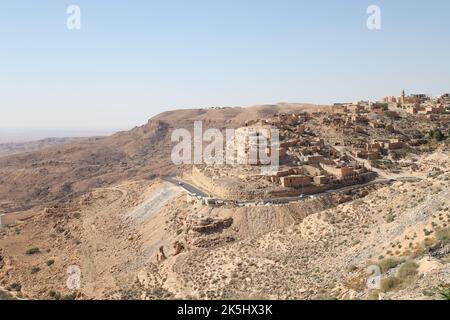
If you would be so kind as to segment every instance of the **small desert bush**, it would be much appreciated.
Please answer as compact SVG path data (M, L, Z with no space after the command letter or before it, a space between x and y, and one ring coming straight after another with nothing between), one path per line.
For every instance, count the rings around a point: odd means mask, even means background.
M380 290L385 293L405 286L411 282L413 278L417 275L417 271L418 265L413 261L407 261L401 265L397 272L396 276L392 276L381 280L381 286Z
M52 259L51 259L46 262L47 266L49 266L53 265L55 261Z
M379 300L379 292L380 294L379 290L372 290L369 292L368 299L369 300Z
M80 212L76 212L73 214L73 218L78 219L82 218L81 217L81 213Z
M360 292L360 291L364 291L367 287L367 276L365 275L361 275L350 279L344 283L346 288L348 288L352 290Z
M438 229L436 232L436 237L438 241L444 244L450 243L450 227L448 227L446 228Z
M37 273L41 270L40 267L35 266L35 268L34 266L31 270L31 274L33 274Z
M450 300L450 288L448 288L444 290L439 294L441 295L443 299L448 300Z
M403 263L403 260L399 259L391 258L386 258L379 262L378 265L383 273L384 273L391 269L396 267L402 263Z
M352 265L348 265L346 268L346 271L349 272L353 272L357 270L358 269L355 265L351 264Z
M413 261L407 261L400 267L397 273L397 277L398 277L403 280L411 279L412 278L417 275L418 271L417 272L418 265Z
M402 283L401 279L398 278L394 276L386 278L385 278L381 280L381 283L380 290L385 293L393 290L399 287Z
M27 255L31 255L36 254L40 252L40 249L36 247L35 247L28 249L26 252Z
M3 291L0 290L0 301L5 300L14 300L13 294L12 296L10 293Z
M395 215L392 214L388 214L385 219L387 223L392 223L395 219Z
M21 291L22 286L18 283L12 283L9 287L10 290L15 291Z
M63 296L62 299L63 300L75 300L76 298L76 294L71 293L73 294L68 294Z
M61 295L60 293L53 290L49 291L49 297L55 299L55 300L59 300L61 299Z

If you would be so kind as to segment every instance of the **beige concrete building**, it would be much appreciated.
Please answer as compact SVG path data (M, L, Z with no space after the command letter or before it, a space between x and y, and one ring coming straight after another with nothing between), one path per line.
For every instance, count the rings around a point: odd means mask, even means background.
M289 176L283 177L280 178L281 184L283 187L287 187L296 188L308 186L312 184L312 179L310 176L302 175L293 175Z

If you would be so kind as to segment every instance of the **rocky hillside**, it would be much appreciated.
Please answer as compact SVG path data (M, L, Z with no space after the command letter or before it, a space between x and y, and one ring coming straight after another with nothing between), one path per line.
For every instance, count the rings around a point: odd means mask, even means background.
M261 298L284 299L440 299L450 288L450 154L449 144L438 143L428 152L406 154L399 163L402 175L414 178L367 187L344 194L335 194L290 204L210 207L188 198L182 188L157 177L181 171L170 163L170 131L175 128L190 128L194 120L204 119L208 126L239 126L246 117L264 116L302 106L278 105L243 109L239 108L177 111L161 114L143 126L105 138L86 139L43 150L0 158L0 211L13 212L6 216L9 227L0 231L0 291L3 296L22 298L83 299ZM70 291L66 286L68 266L79 266L81 273L81 288ZM368 286L367 281L374 270L379 272L379 287Z
M98 188L73 201L36 211L31 217L20 220L0 234L0 286L8 289L20 297L47 298L107 298L112 299L225 298L322 299L440 299L450 286L450 191L449 150L441 150L433 154L416 158L419 169L417 179L372 187L344 196L339 195L276 206L225 207L213 208L188 201L181 188L160 180L127 182L110 187ZM76 264L82 271L82 285L80 290L70 292L65 286L67 266ZM381 275L379 288L374 289L367 286L369 268L379 268Z
M279 111L283 112L319 108L311 105L293 104L282 104L278 105L258 106L248 108L229 108L178 110L163 113L149 120L147 124L128 131L117 133L109 137L85 139L43 149L38 151L0 157L0 212L18 211L51 202L63 201L80 195L94 188L106 186L131 179L150 179L179 171L171 164L170 153L173 145L170 140L172 130L178 128L193 129L193 121L205 120L205 127L225 128L242 125L245 120L263 116L271 116Z

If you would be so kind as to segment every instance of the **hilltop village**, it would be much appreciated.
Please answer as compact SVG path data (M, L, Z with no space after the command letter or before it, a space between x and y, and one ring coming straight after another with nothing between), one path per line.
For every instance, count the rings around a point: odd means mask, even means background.
M91 138L29 152L0 157L0 233L0 293L17 299L251 299L255 297L276 299L439 299L441 292L448 292L450 239L450 170L449 94L436 98L401 93L398 97L388 97L377 102L362 101L324 106L301 104L260 105L248 108L214 108L171 111L154 117L145 125L104 138ZM219 133L228 130L251 137L237 155L240 164L175 164L171 158L173 147L172 132L180 128L191 128L197 121ZM267 139L278 135L280 139L262 149L269 156L277 156L280 164L267 172L259 152L257 160L250 156L254 140L260 129L277 129L274 135L262 136ZM82 273L80 289L67 287L68 267L79 266ZM379 266L382 276L379 289L368 287L368 266Z
M246 121L241 126L251 132L272 128L278 129L280 134L280 142L276 150L279 156L279 167L276 172L261 174L260 163L249 161L250 146L246 146L244 165L194 165L191 172L183 177L210 194L212 198L224 200L246 200L269 199L317 194L327 190L362 184L378 179L388 179L396 176L400 169L414 169L414 164L400 161L407 153L418 152L427 146L430 139L443 139L448 133L448 125L450 121L450 94L445 94L435 99L423 94L406 95L403 91L400 97L387 97L377 102L361 101L350 103L336 103L330 108L313 112L304 112L284 114L276 114L269 118ZM248 139L246 144L251 144L252 139Z

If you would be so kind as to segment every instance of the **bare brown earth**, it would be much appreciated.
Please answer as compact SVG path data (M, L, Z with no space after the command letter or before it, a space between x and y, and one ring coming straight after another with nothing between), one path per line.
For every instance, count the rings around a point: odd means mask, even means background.
M212 125L238 125L251 117L267 117L279 109L300 107L281 105L240 109L186 110L161 114L144 126L106 138L83 141L36 152L0 158L0 200L3 211L15 211L7 216L10 226L0 233L0 287L20 298L55 299L144 299L201 298L344 299L438 299L440 292L450 286L450 248L447 239L450 220L450 160L448 147L442 145L430 154L412 154L402 160L416 165L405 169L405 174L416 177L418 181L400 181L393 184L373 186L344 195L340 194L283 205L215 208L188 201L183 189L157 178L166 174L179 172L182 168L176 168L168 162L171 128L191 126L194 119L210 119ZM370 290L366 284L368 278L367 269L371 265L381 265L383 285L379 290ZM80 290L67 289L67 268L71 265L79 265L82 274ZM413 271L405 275L405 268L414 264ZM33 254L27 254L32 247L39 250Z
M0 286L7 287L20 282L22 296L36 298L48 298L51 291L69 297L72 292L65 287L67 277L66 268L70 265L79 265L82 271L82 285L80 290L75 292L77 298L139 299L200 298L346 299L391 298L423 299L439 298L439 292L449 284L449 247L438 243L437 232L450 224L448 153L425 158L420 161L423 179L416 182L402 182L361 191L340 204L339 196L275 206L230 207L212 208L198 204L187 204L185 195L181 188L160 180L130 182L107 188L99 188L80 198L63 206L40 211L29 219L18 222L1 236L0 243L3 265L0 269ZM393 290L385 292L370 290L365 286L367 266L382 263L388 258L411 260L418 264L418 273ZM401 264L386 272L383 277L388 278L398 272ZM164 248L166 260L157 261L160 246ZM39 253L27 256L26 251L34 246L40 249ZM34 267L40 267L40 272L32 273ZM46 265L49 260L55 260L51 266Z

